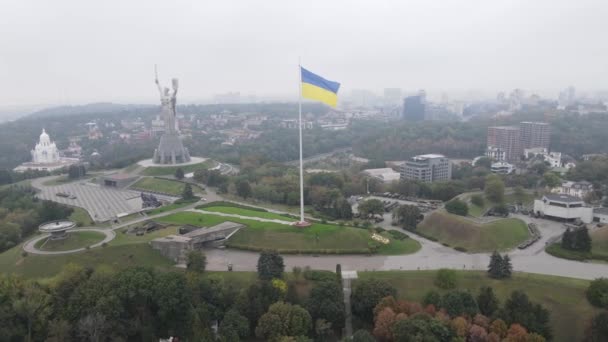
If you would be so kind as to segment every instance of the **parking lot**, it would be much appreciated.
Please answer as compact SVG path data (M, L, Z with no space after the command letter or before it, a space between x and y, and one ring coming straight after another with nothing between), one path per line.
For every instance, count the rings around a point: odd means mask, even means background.
M123 214L131 213L141 209L142 203L139 192L134 191L102 187L96 184L85 182L80 183L71 183L62 185L50 186L39 186L40 191L37 196L42 199L84 208L89 214L94 221L101 222L107 221ZM57 196L57 193L68 195L65 197L61 196Z

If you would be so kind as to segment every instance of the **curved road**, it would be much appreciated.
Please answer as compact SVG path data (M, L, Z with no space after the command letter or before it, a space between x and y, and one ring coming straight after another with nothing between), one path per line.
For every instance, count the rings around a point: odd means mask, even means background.
M342 264L342 270L427 270L443 268L474 270L486 270L489 262L490 253L471 254L459 252L413 234L408 234L423 246L416 254L395 256L331 255L320 256L304 255L283 255L287 269L297 266L311 266L316 269L335 270L336 264ZM608 264L571 261L554 257L544 251L545 244L554 240L562 234L564 229L561 223L519 215L512 215L528 223L533 222L537 224L542 236L541 240L524 250L515 249L509 252L515 271L588 279L608 276ZM206 269L222 271L227 270L227 265L232 263L235 271L256 271L258 253L238 250L211 249L206 251L208 265ZM98 246L113 239L115 229L182 211L194 209L198 202L185 207L115 225L110 229L86 228L72 230L94 230L106 234L105 240L91 247ZM46 236L40 236L22 245L25 251L36 254L64 254L78 252L85 249L57 252L39 251L33 248L34 244ZM207 198L211 201L223 199L208 188ZM391 219L386 219L382 224L385 229L395 229L387 223Z
M29 253L35 254L48 255L54 255L67 254L84 251L86 248L80 248L71 250L61 251L48 251L40 250L35 248L35 244L39 241L47 238L51 234L45 234L37 237L26 242L23 246L23 250ZM87 231L93 231L98 232L105 235L104 239L97 243L90 246L90 248L100 247L103 243L107 243L114 239L116 235L114 231L109 229L89 228L76 228L68 231L68 232Z

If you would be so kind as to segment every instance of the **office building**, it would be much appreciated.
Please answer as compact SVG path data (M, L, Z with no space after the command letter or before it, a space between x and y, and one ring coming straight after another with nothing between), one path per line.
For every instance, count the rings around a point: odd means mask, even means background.
M535 148L539 147L542 148L549 149L550 139L550 126L548 123L540 122L520 122L520 130L521 148L524 149Z
M413 157L405 162L401 168L401 180L415 180L424 182L445 181L451 179L451 173L452 169L450 160L444 156L439 154L427 154Z
M489 149L492 148L498 149L504 152L504 157L506 161L515 161L519 160L522 153L522 150L520 142L520 130L518 127L506 126L494 126L488 127L487 140L487 145Z
M410 96L405 98L403 104L403 119L407 121L422 121L425 119L426 109L426 94L424 90L420 90L419 94L414 96Z

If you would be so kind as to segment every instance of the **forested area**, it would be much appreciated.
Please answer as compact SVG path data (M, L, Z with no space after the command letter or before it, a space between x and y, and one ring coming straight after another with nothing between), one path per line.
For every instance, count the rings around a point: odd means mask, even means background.
M0 253L18 244L25 238L32 234L38 227L41 223L68 217L73 212L72 208L53 202L40 200L34 197L34 189L27 187L12 186L0 190Z

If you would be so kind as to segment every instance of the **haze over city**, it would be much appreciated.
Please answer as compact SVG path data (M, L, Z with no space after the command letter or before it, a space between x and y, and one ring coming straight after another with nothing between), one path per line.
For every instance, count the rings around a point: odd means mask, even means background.
M608 4L604 1L423 1L312 1L298 2L274 1L97 1L58 0L54 1L14 1L3 4L0 14L0 29L4 32L0 52L0 107L67 104L80 104L99 101L130 103L154 103L153 65L158 63L161 80L168 82L171 77L179 77L182 84L181 103L203 102L217 94L235 92L260 98L297 99L297 58L302 57L303 64L343 84L342 93L347 94L354 89L367 89L379 92L386 87L399 87L410 93L425 88L431 97L443 92L455 97L472 92L494 96L496 92L520 88L555 98L560 89L573 85L582 92L606 89L603 82L608 76L608 45L603 43L608 27Z

